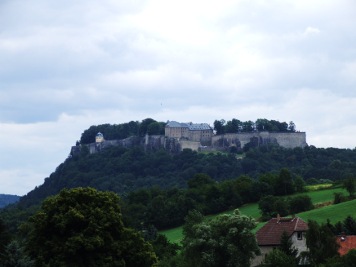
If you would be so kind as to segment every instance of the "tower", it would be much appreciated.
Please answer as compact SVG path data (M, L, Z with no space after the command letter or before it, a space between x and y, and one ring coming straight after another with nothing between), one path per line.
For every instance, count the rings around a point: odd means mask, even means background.
M98 143L103 143L101 142L105 141L104 137L102 133L98 132L95 138L95 142Z

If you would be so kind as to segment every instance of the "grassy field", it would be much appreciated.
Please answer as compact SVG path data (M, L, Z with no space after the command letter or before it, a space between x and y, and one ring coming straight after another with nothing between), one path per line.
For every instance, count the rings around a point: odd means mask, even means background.
M295 196L300 195L306 194L306 195L310 196L311 199L313 204L324 203L324 202L333 201L334 197L334 193L343 193L345 196L349 194L347 192L345 189L341 188L333 188L329 189L325 189L317 191L310 191L303 193L296 194Z
M348 206L345 204L350 202L341 203L341 204L325 207L326 208L317 209L299 214L297 215L306 220L311 219L315 220L319 222L326 222L326 218L330 218L332 222L337 221L344 219L347 215L347 209L340 209L344 206L338 206L343 205ZM306 194L310 196L312 200L313 204L323 203L331 201L334 199L334 193L339 192L347 196L347 190L340 188L333 188L329 189L325 189L317 191L310 191L303 193L296 194L293 196L302 195ZM238 207L241 213L254 218L257 220L260 216L258 207L258 203L251 203ZM182 238L182 227L178 227L176 228L170 229L162 231L159 233L166 235L169 241L179 243ZM355 212L352 213L356 215L356 202L351 201L355 206L353 209L348 209ZM264 223L258 223L258 224L255 230L256 231L264 225ZM333 207L337 207L341 210L337 215L337 208L333 209ZM212 218L218 215L210 215L206 218ZM222 213L232 213L233 209ZM332 217L336 219L332 219ZM322 210L327 209L324 211ZM330 213L331 215L327 214Z
M351 200L353 201L349 201L316 209L305 212L299 214L297 215L306 221L309 220L314 220L318 222L319 223L326 223L327 219L330 219L331 223L335 223L343 220L348 216L356 217L356 200Z

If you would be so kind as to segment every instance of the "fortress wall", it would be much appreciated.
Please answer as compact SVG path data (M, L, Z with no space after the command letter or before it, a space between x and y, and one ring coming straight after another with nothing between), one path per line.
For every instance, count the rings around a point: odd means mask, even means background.
M181 140L179 141L181 148L181 150L186 149L190 149L194 151L198 151L201 145L201 143L196 141L189 141L185 140Z
M243 148L246 144L250 142L252 138L258 138L258 144L265 144L277 142L280 146L287 148L303 147L307 146L306 139L306 132L284 133L254 132L252 133L241 133L212 136L211 144L202 140L202 142L189 140L180 140L159 135L146 136L145 138L135 136L120 140L106 140L100 143L92 143L87 145L91 154L98 152L103 149L110 146L121 146L126 148L130 148L141 144L145 149L154 150L163 148L175 153L187 148L196 151L201 149L206 150L225 150L230 146L235 146ZM71 152L73 154L77 154L81 151L76 147L72 147ZM201 148L202 145L207 147Z
M286 148L303 147L307 146L306 139L306 132L286 133L280 133L258 132L254 132L250 133L245 133L227 134L215 136L212 137L212 147L221 147L221 140L224 140L223 144L226 146L236 145L240 142L241 148L251 141L251 138L258 138L260 142L265 143L277 142L281 146Z
M304 132L297 132L295 133L270 133L271 136L276 139L279 145L286 148L304 147L307 146L306 139L306 133Z

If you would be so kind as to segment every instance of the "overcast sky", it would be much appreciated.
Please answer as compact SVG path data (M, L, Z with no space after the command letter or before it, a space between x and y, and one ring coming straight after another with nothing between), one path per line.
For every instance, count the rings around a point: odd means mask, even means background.
M181 0L177 1L155 0L120 1L110 0L61 0L0 0L0 128L1 147L0 160L0 193L23 195L42 183L68 155L71 147L80 137L82 132L91 126L106 123L116 124L142 120L149 117L159 121L175 120L182 122L208 123L212 125L214 120L235 118L245 121L263 118L295 123L298 130L307 132L307 144L319 147L356 148L356 0L324 0L243 0L239 1Z

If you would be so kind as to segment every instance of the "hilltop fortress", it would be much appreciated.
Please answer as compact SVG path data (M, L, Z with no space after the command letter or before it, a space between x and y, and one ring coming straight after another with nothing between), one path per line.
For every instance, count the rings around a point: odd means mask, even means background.
M253 143L257 146L261 145L274 143L286 148L304 147L307 146L306 139L306 132L268 132L264 131L260 132L243 132L214 135L213 130L208 124L204 123L197 124L189 123L180 123L172 121L167 123L165 127L165 137L177 139L180 143L183 149L186 148L190 148L194 150L204 149L219 150L225 150L233 146L237 148L242 148L249 143Z
M132 136L128 138L119 140L105 140L104 134L99 132L95 138L95 142L87 145L90 153L95 153L109 146L120 146L128 148L136 146L142 146L147 150L165 149L172 152L178 152L184 149L191 149L195 151L229 151L232 147L241 150L245 145L250 144L257 146L271 144L277 144L283 147L288 148L303 147L307 146L305 132L269 132L265 131L243 132L231 133L218 135L214 134L213 128L208 123L181 123L174 121L168 121L165 127L165 135L147 135L144 137ZM76 154L81 150L78 145L71 148L71 155Z

